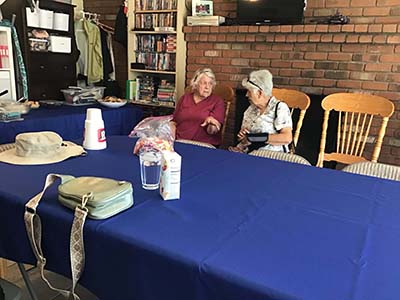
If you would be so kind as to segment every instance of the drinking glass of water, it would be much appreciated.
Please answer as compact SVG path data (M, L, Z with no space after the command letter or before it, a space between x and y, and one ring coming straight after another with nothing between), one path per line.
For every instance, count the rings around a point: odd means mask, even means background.
M147 190L154 190L159 188L160 177L161 167L161 153L155 150L149 150L147 151L143 151L139 153L140 165L141 177L142 187Z

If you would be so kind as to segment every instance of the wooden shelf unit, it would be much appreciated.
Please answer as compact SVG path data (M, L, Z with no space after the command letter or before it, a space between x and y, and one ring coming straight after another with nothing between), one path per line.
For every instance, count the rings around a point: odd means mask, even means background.
M176 7L172 7L172 9L150 9L145 5L145 9L136 10L136 2L140 0L129 0L128 7L128 80L134 80L139 77L149 76L156 79L156 81L166 80L170 83L175 85L175 103L184 92L185 85L186 59L186 43L184 39L183 29L186 18L186 11L185 0L166 0L167 2L176 3ZM146 39L146 36L154 36L148 40L155 39L159 36L174 36L176 40L176 52L160 51L144 51L139 48L138 38ZM160 65L156 63L151 66L145 64L145 69L139 69L131 66L132 63L140 63L137 58L139 55L139 49L143 58L148 58L147 53L152 53L155 55L172 54L170 58L174 60L174 71L172 68L164 69L153 69L155 65ZM172 26L154 26L156 24L150 24L155 27L161 27L160 31L152 30L152 28L141 28L135 27L136 16L141 15L150 15L165 14L173 14L172 20L174 20L174 24L167 24ZM154 104L150 101L144 102L139 98L138 104L159 107L164 107L173 108L174 106ZM171 27L171 30L162 30L162 27ZM161 19L161 17L156 16L155 19ZM150 61L153 57L151 55Z

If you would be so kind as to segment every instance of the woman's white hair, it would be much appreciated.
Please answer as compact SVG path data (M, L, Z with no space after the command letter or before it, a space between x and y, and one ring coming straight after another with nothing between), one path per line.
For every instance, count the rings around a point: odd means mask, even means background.
M201 68L203 69L199 69L194 73L193 77L190 82L191 90L193 91L197 89L199 81L200 81L203 76L207 76L207 77L211 78L213 87L213 89L216 85L216 78L214 72L209 68Z
M272 74L267 70L257 70L259 71L254 71L249 74L248 78L243 79L242 83L243 84L241 85L247 89L255 91L260 90L267 96L271 96L272 94L273 85Z

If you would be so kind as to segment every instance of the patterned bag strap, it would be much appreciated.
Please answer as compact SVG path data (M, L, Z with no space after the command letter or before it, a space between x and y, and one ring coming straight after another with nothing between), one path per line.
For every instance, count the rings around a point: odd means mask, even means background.
M294 154L295 150L295 146L293 140L288 146L282 145L283 149L283 152L287 153L288 152ZM274 121L278 116L278 111L279 105L281 102L282 101L278 101L275 107L275 117ZM273 124L275 131L277 131L276 127L274 122Z
M88 209L85 207L88 200L93 197L92 192L83 196L81 204L76 207L71 231L70 242L70 254L72 278L72 286L70 291L53 287L45 276L44 271L46 263L46 259L44 256L41 245L42 233L42 229L40 217L36 212L36 209L46 189L54 183L57 179L61 179L61 182L64 183L74 178L74 176L54 174L48 174L45 183L43 190L28 201L25 206L24 220L28 236L34 253L37 260L37 265L40 270L41 277L51 289L60 293L64 296L71 300L80 300L79 296L75 293L75 289L83 271L85 262L85 257L83 237L83 229Z

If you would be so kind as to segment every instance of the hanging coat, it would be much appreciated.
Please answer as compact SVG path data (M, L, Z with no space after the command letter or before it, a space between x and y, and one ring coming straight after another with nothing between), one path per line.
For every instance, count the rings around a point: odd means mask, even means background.
M124 12L124 7L125 6L121 5L118 12L116 19L115 26L115 32L114 37L115 41L116 41L127 47L127 18Z

